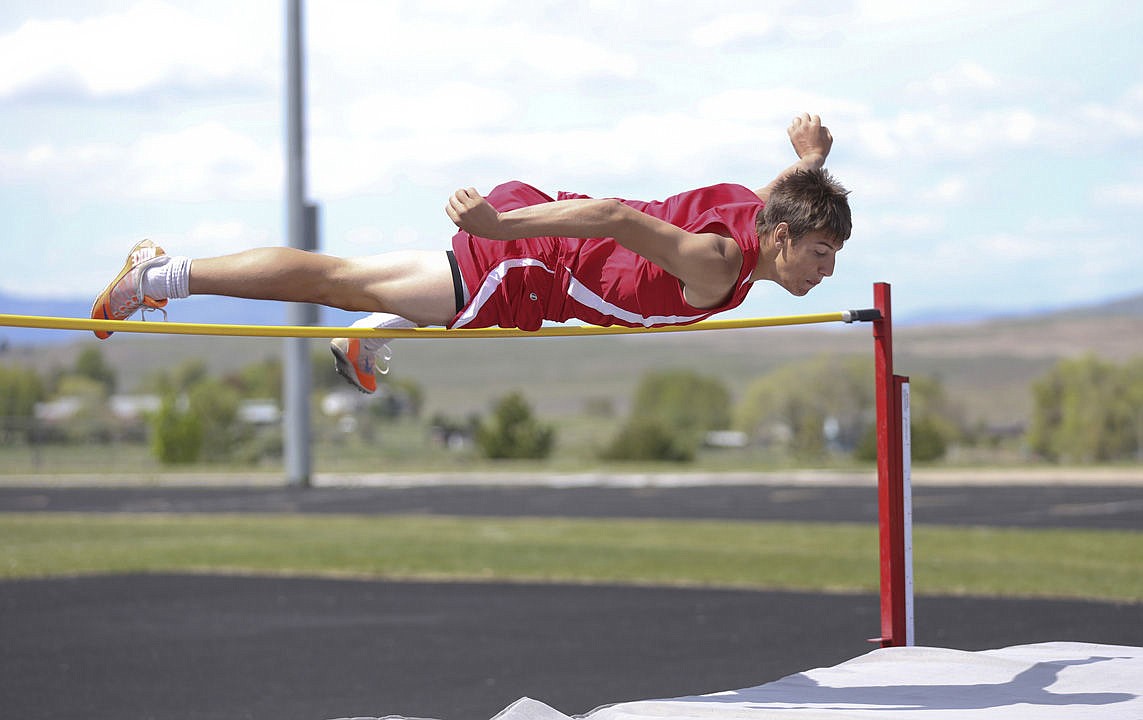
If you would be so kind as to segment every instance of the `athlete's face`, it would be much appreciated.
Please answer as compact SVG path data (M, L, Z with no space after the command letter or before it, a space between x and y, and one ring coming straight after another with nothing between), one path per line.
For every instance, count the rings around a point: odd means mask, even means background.
M779 250L776 265L780 285L793 295L802 296L806 294L825 278L831 276L834 271L836 253L842 249L841 244L831 240L822 232L812 231L793 242L787 234L777 233L776 241Z

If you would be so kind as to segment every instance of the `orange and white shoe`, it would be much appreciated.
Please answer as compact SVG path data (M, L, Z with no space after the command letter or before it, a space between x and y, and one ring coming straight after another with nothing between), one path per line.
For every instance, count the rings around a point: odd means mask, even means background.
M330 343L331 351L335 359L335 371L360 391L367 394L375 393L377 386L376 374L388 374L391 351L388 345L383 345L380 353L383 366L377 366L377 355L364 349L360 338L335 338Z
M91 313L91 319L126 320L141 308L145 311L160 310L166 315L164 308L168 300L157 300L143 294L142 289L143 270L164 258L165 254L164 250L149 240L143 240L134 246L128 255L123 268L116 277L100 294L94 302ZM94 330L95 335L100 339L107 339L113 332L104 330Z

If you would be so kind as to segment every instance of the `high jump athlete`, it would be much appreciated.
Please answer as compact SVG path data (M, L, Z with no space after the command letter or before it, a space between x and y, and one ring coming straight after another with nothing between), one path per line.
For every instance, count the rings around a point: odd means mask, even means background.
M353 327L400 328L435 325L453 328L510 327L536 331L544 321L579 320L590 324L650 327L693 323L741 304L755 281L769 280L800 297L834 272L835 258L852 231L848 192L822 168L834 141L818 116L803 114L793 119L787 133L799 159L760 190L728 183L690 190L656 202L594 198L562 191L553 197L519 181L497 186L485 196L472 187L456 190L445 209L458 230L448 251L396 251L367 257L343 258L284 247L264 247L213 258L172 257L147 239L133 247L122 270L94 301L92 318L125 320L141 309L163 309L169 300L199 294L309 303L372 313ZM330 342L337 371L363 393L376 391L376 372L387 373L390 354L383 338L338 338ZM112 332L95 331L102 340Z

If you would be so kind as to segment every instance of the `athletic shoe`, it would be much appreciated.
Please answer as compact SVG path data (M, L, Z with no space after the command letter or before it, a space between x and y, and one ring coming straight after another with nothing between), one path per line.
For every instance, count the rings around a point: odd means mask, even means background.
M371 394L375 392L377 385L375 373L386 374L390 371L388 363L391 358L391 350L387 344L382 346L381 355L384 366L378 368L376 355L363 349L361 338L336 338L331 341L330 346L335 359L335 371L361 392Z
M142 279L144 270L162 259L165 254L164 250L149 240L143 240L135 245L128 255L124 266L117 276L100 294L94 302L91 313L91 319L126 320L141 308L146 312L154 310L162 311L165 319L166 315L164 308L168 300L157 300L142 293ZM113 331L95 330L95 335L100 339L107 339Z

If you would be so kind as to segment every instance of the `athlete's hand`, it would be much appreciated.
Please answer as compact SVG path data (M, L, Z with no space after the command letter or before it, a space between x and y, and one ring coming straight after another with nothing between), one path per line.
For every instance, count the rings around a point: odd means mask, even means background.
M458 189L451 197L445 211L452 221L459 228L473 235L489 239L503 239L498 237L500 222L499 214L493 206L486 201L473 187Z
M805 113L794 118L788 130L788 134L795 151L800 159L819 168L823 165L832 147L833 138L828 128L822 125L819 116Z

